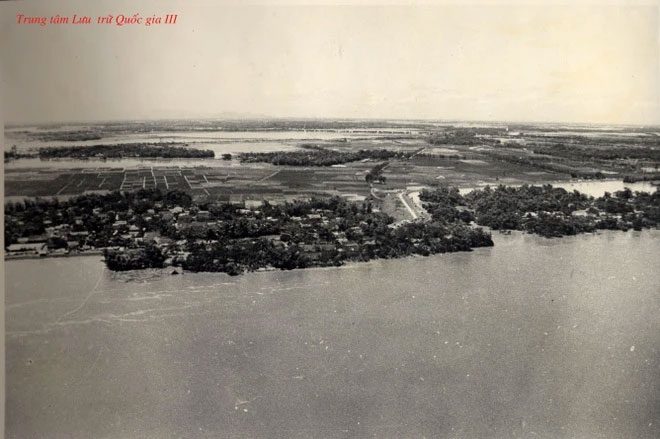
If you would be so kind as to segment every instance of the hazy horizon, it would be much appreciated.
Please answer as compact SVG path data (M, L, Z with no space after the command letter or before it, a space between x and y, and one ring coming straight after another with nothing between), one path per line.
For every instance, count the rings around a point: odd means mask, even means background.
M203 117L142 118L131 119L119 118L113 119L61 120L26 122L17 122L5 121L4 127L9 128L29 126L67 125L82 124L97 125L119 123L139 123L203 121L274 121L279 120L302 121L308 120L313 121L342 121L395 122L399 121L410 122L446 124L458 124L531 125L559 125L589 127L628 127L633 128L660 127L660 123L614 123L598 122L592 123L584 122L551 121L495 120L410 118L380 118L358 117L305 117L271 116L261 115L263 116L245 116L225 117L221 116Z
M111 2L1 2L0 7L0 54L6 124L14 125L101 121L223 119L229 114L248 119L357 119L652 126L660 124L660 10L657 5L521 4L481 6L450 3L419 6L261 6L195 1L181 3L148 1L138 4L124 0ZM16 25L16 14L51 16L130 14L137 12L147 16L177 13L177 25L140 26L90 25Z

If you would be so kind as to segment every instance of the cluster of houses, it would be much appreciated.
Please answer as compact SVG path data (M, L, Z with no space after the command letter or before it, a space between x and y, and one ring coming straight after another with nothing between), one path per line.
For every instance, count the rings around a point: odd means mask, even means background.
M88 231L72 230L72 225L66 224L52 225L52 221L48 220L44 220L45 232L39 235L34 235L18 238L16 243L9 245L6 250L5 256L12 258L42 256L65 256L73 252L84 252L89 253L94 251L95 249L85 243L90 234Z
M47 256L49 253L47 245L45 241L29 242L26 237L24 242L16 243L9 245L6 249L5 257L20 257L43 256Z
M85 220L79 216L75 218L73 224L53 224L49 219L43 222L45 232L40 235L19 238L17 242L6 247L6 257L11 258L101 253L102 248L113 248L123 250L142 246L149 241L165 252L171 260L185 258L189 255L188 243L210 245L218 241L210 238L209 231L222 231L227 226L226 222L243 219L249 226L262 227L276 224L282 233L262 236L271 240L276 247L285 248L292 243L296 244L309 259L318 260L336 252L352 255L359 253L361 244L370 244L369 240L363 241L363 224L357 224L345 231L340 230L339 219L331 210L314 209L307 215L276 218L264 215L257 204L245 205L236 211L237 217L227 221L218 220L216 215L209 211L182 207L164 208L161 203L156 203L153 208L139 214L130 209L119 213L107 212L97 207L92 212L94 216L102 218L105 225L102 233L85 229ZM156 224L170 224L178 233L167 234L181 239L162 236ZM240 238L235 241L240 246Z

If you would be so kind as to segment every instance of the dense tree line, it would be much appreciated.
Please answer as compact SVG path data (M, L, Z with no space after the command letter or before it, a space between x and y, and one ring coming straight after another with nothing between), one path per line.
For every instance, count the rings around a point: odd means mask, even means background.
M511 187L502 185L495 188L486 187L462 196L456 188L440 187L420 192L420 198L435 221L449 223L460 221L467 223L472 221L495 230L521 230L547 237L557 237L592 232L601 229L612 229L621 230L649 228L660 226L660 193L633 192L627 189L594 199L577 191L570 192L550 185Z
M656 170L655 172L651 172L639 175L640 174L634 175L627 175L623 177L623 182L628 183L643 181L660 181L660 173Z
M16 146L17 145L13 145L9 151L4 151L4 161L7 162L13 160L27 158L31 158L36 157L36 153L26 152L19 152Z
M210 150L203 150L182 146L187 144L172 142L167 143L137 143L106 145L74 146L70 147L47 147L39 149L39 157L43 159L74 158L78 159L101 158L125 158L129 157L154 158L214 158L214 152Z
M378 160L388 160L394 158L406 158L410 156L411 152L398 151L383 149L373 149L367 150L363 149L356 151L340 151L318 147L314 148L307 148L297 151L287 151L256 153L242 153L240 156L241 161L250 163L253 162L261 162L270 163L276 165L301 166L329 166L348 163L367 159Z
M368 234L360 234L358 250L350 253L332 245L327 249L322 245L316 247L319 254L312 258L300 242L292 242L285 246L277 245L271 240L263 238L248 240L229 240L223 239L211 245L194 244L190 247L191 255L182 262L182 268L191 271L215 271L226 272L231 275L266 267L272 267L284 270L314 266L339 266L348 261L368 261L374 259L395 258L413 255L428 255L447 252L469 251L475 247L493 246L491 235L481 230L458 224L441 224L437 222L408 223L397 228L381 227Z
M74 131L56 131L34 132L28 132L30 137L43 141L69 141L67 142L81 141L100 140L102 137L99 132L86 130L76 130Z
M585 146L591 148L601 148L605 149L613 147L641 147L650 149L660 147L660 136L654 133L649 132L643 128L640 130L628 129L624 130L629 134L636 134L630 136L610 135L606 132L600 132L598 136L570 135L557 135L553 132L553 136L539 135L538 132L543 130L537 128L534 131L526 132L524 136L539 141L539 143L544 143L550 140L562 144L577 146ZM616 129L614 133L618 132Z
M606 160L629 159L647 159L660 162L660 145L655 147L610 145L592 146L566 144L559 143L548 146L544 145L534 145L530 146L531 150L538 154L545 154L573 159L597 159Z
M468 224L474 220L474 216L472 212L466 208L467 202L456 187L439 186L433 190L423 190L420 194L420 200L424 202L424 207L431 215L435 221L450 222L461 221Z
M600 229L616 229L623 230L656 227L660 224L660 195L657 190L651 194L644 192L633 192L628 189L603 196L595 199L575 191L571 192L550 185L540 186L524 185L520 187L499 186L493 189L489 187L471 192L464 197L467 204L475 213L476 223L497 230L522 230L548 237L555 237L590 232Z
M494 143L497 141L488 137L480 137L485 135L489 136L500 135L505 135L506 131L502 128L471 127L473 128L454 128L438 133L434 133L428 138L428 142L434 145L463 145L467 146Z

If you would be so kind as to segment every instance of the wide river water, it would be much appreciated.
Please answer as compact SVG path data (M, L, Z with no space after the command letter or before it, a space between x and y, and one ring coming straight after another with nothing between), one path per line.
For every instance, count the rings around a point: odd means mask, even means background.
M550 240L522 234L494 235L496 246L471 252L372 262L337 268L252 273L237 277L215 274L110 273L96 256L6 262L7 438L22 438L316 437L599 438L660 438L659 400L660 388L660 230L640 232L612 232Z

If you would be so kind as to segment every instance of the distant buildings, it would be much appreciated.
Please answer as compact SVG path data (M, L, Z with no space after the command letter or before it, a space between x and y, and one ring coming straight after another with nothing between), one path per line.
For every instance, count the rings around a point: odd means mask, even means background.
M20 243L12 244L7 247L6 252L7 256L12 256L16 257L21 256L45 256L48 254L48 250L47 246L45 242L39 242L35 243Z

